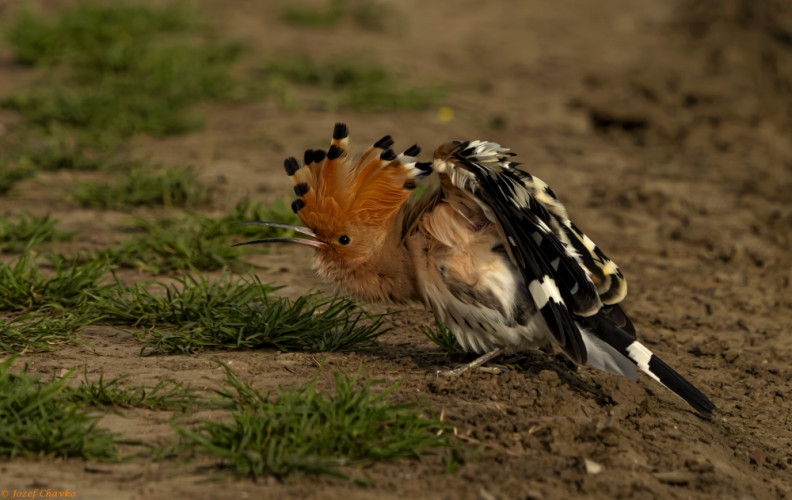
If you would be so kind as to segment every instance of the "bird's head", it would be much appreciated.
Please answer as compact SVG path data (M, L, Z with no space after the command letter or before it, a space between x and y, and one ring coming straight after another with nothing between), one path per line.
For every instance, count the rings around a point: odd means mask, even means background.
M379 250L395 217L416 186L416 178L430 171L429 163L416 163L415 157L421 150L416 144L397 156L390 148L394 142L390 136L384 136L353 162L349 160L348 145L348 128L339 122L334 129L332 142L328 150L306 150L302 165L295 157L287 158L284 164L286 173L292 178L297 199L291 205L305 227L287 225L271 222L256 222L246 223L291 229L309 238L265 238L238 244L281 242L297 243L314 247L320 271L328 267L352 268L368 260Z

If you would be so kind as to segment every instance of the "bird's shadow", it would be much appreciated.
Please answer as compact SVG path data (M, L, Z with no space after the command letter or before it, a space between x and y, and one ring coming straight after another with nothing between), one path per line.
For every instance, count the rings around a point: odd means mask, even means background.
M608 406L616 404L610 393L603 389L601 385L581 377L578 367L575 363L559 353L553 353L535 350L512 354L507 354L483 366L490 368L502 369L502 373L508 371L524 374L527 380L537 378L542 371L550 371L556 373L560 382L576 392L593 399L599 406ZM408 354L419 368L425 369L427 373L436 373L440 370L448 369L450 365L466 363L476 359L477 355L470 353L463 353L422 352ZM473 376L483 376L492 377L492 370L473 369L469 372L458 376L464 377ZM387 357L391 357L388 353L379 352L371 354ZM448 378L453 381L453 376Z

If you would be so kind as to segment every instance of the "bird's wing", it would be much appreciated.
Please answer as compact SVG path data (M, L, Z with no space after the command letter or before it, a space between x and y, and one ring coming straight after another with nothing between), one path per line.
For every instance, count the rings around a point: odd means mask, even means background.
M517 168L507 149L491 142L474 141L446 143L435 152L435 170L449 181L445 184L462 191L479 205L490 220L497 224L509 248L510 254L521 272L534 303L543 316L556 341L572 359L578 362L586 362L586 348L574 319L574 315L587 317L597 313L604 305L619 302L626 293L626 284L618 269L585 234L581 232L569 221L565 209L544 182Z

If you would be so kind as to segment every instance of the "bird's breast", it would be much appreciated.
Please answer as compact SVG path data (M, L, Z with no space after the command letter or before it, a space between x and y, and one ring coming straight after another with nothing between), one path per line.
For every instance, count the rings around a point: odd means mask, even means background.
M529 348L545 343L547 329L528 294L523 279L506 252L494 225L483 229L467 227L466 234L455 236L443 231L444 241L433 238L431 233L425 233L419 238L421 248L413 251L418 257L415 261L417 279L426 305L449 328L466 351L483 352L503 346L515 349Z

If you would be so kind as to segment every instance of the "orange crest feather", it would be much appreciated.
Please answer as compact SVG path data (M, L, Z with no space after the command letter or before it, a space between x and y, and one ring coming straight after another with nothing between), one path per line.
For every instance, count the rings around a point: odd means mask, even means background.
M416 187L415 177L425 174L426 170L416 166L414 156L420 152L420 148L413 146L397 157L390 148L394 141L386 135L361 155L353 165L348 160L348 130L346 125L338 123L335 127L330 148L326 152L322 150L307 150L304 156L304 168L300 166L295 158L288 158L285 163L287 173L292 177L298 198L292 206L304 225L319 233L335 233L348 225L359 226L385 226L390 222Z

